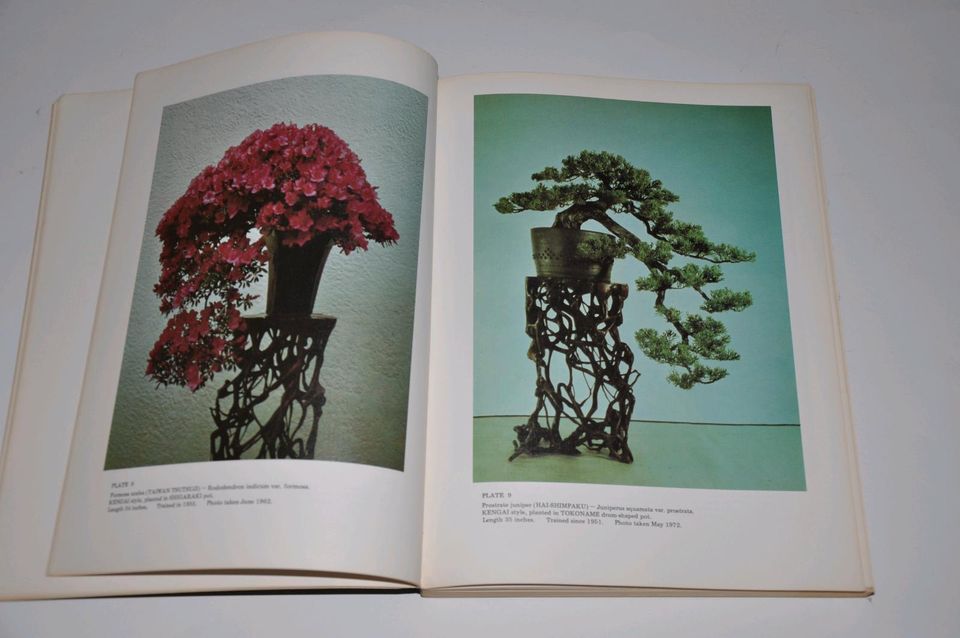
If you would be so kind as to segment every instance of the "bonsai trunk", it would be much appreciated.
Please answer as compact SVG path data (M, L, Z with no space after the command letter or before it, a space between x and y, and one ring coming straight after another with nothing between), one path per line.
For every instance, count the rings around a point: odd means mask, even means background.
M642 242L639 237L613 220L606 211L607 207L598 203L593 205L589 204L575 204L557 214L552 228L579 229L585 221L593 220L598 222L632 249Z

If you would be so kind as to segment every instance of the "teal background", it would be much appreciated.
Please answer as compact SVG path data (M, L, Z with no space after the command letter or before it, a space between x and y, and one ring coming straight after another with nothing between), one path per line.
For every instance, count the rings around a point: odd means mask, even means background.
M384 246L371 242L369 249L345 255L334 248L324 270L314 311L337 317L320 374L327 400L320 423L315 458L403 469L427 121L428 98L412 88L386 80L360 76L326 75L285 78L243 87L164 106L139 263L105 465L109 469L209 460L209 438L214 426L210 412L218 389L234 372L223 372L195 393L178 386L159 386L145 375L147 355L166 322L152 288L158 278L160 244L153 233L160 218L203 167L218 162L227 148L239 143L254 130L266 128L277 122L316 123L329 127L348 143L359 159L384 208L392 213L400 238L395 245ZM265 311L266 275L251 292L261 295L250 315ZM270 400L279 405L280 395Z
M757 253L756 262L724 265L725 286L752 292L753 305L742 313L727 312L714 315L725 323L741 360L721 363L730 375L718 383L682 390L665 381L669 368L640 356L632 334L640 327L668 328L654 312L652 295L636 291L634 279L646 273L642 264L630 258L616 262L612 280L631 284L620 335L638 353L636 367L642 374L634 389L637 399L634 419L699 423L754 424L799 424L784 264L770 107L666 104L563 96L510 94L475 96L475 200L474 415L527 415L533 406L534 366L526 356L529 340L524 331L524 277L534 274L528 229L552 224L553 213L529 212L503 216L492 208L499 197L534 187L530 174L547 166L558 166L563 157L585 150L612 152L645 169L681 199L670 207L679 220L701 224L711 241L731 243ZM699 297L690 291L674 291L667 302L688 311L697 309ZM618 218L619 222L643 234L631 218ZM584 229L604 230L593 222Z

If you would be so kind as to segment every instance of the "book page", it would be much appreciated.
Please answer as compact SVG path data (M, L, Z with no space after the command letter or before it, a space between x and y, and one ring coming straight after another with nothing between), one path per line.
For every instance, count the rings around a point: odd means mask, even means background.
M52 575L197 570L261 570L371 576L411 583L418 581L425 411L436 63L414 46L380 36L332 33L290 36L236 49L137 76L113 223L50 567Z
M0 488L0 598L38 598L86 595L115 595L223 589L337 587L370 586L372 581L296 576L235 575L184 575L48 577L47 566L96 306L121 161L131 98L130 90L104 93L66 95L54 105L29 289L17 367L16 385L6 423ZM86 161L92 149L96 151L97 162ZM375 586L385 587L389 584L380 580ZM73 250L79 242L85 249Z
M871 588L821 189L811 93L803 86L700 85L521 74L458 77L441 82L438 126L437 223L423 587L589 587L801 592L865 592Z

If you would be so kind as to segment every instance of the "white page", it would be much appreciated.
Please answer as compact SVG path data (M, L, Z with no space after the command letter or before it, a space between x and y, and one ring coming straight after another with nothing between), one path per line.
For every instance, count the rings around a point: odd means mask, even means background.
M428 436L424 545L423 587L514 584L751 590L838 591L862 592L871 588L826 226L818 167L815 124L810 91L804 86L692 85L673 83L518 74L461 77L441 81L438 129L437 220L431 364L430 426ZM800 420L805 489L785 491L671 488L566 482L473 482L474 330L474 215L494 215L491 200L483 210L474 210L474 96L488 94L541 94L680 104L770 106ZM690 510L692 515L653 514L653 518L683 523L677 529L611 525L609 519L596 526L549 524L543 516L532 522L503 522L529 515L531 502L562 510L564 503L611 507ZM518 279L512 300L522 304L522 283ZM496 329L523 332L522 321ZM647 462L641 449L635 464ZM545 462L542 457L527 458L527 463ZM503 464L511 451L503 449Z
M419 576L421 525L423 434L425 409L432 187L433 114L435 106L436 64L426 53L405 43L378 36L333 33L289 36L214 55L137 76L119 190L96 319L50 568L56 574L222 569L305 570L368 575L414 583ZM216 463L196 462L103 470L134 285L164 107L276 79L333 76L372 78L407 87L426 97L422 198L410 385L402 470L356 463L257 460ZM229 493L226 506L125 512L133 516L112 516L107 512L112 488L130 481L145 490L187 486L256 485L307 486L303 489L281 489L254 507L232 507Z
M229 575L185 575L48 577L47 566L95 310L123 150L131 91L63 96L54 106L41 205L13 398L7 420L0 498L0 598L37 598L88 595L122 595L177 591L234 590L266 587L287 588L371 586L371 581L321 577ZM86 161L94 149L98 161ZM378 582L376 586L389 587L390 583Z

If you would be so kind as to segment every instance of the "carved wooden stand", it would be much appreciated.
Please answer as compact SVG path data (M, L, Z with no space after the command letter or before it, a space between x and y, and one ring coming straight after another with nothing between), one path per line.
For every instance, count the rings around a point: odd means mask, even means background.
M532 340L528 356L535 362L537 371L536 406L526 423L515 427L517 435L510 461L523 454L580 454L578 447L585 446L591 450L608 449L610 457L629 464L634 460L627 442L629 424L634 406L632 387L640 374L633 369L633 352L619 337L623 304L629 292L626 285L571 279L528 277L526 281L526 331ZM574 430L565 436L561 432L561 422L574 424Z
M326 401L324 388L318 380L326 345L337 318L320 315L291 315L287 316L257 316L244 318L248 328L248 344L240 360L240 370L236 377L228 381L218 390L215 407L210 409L217 429L211 434L211 459L216 460L238 459L259 444L255 458L313 458L322 409ZM266 403L270 397L275 397L282 392L279 405Z

